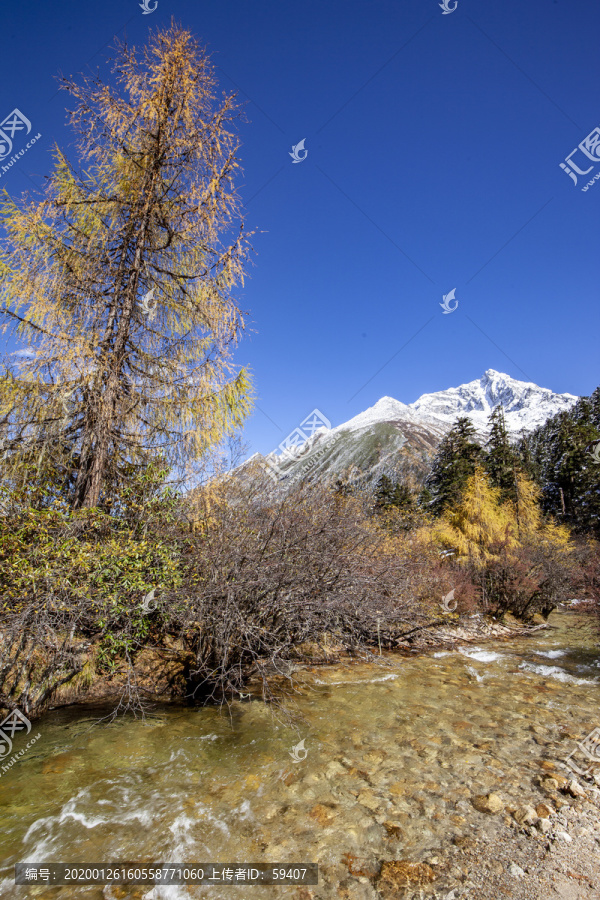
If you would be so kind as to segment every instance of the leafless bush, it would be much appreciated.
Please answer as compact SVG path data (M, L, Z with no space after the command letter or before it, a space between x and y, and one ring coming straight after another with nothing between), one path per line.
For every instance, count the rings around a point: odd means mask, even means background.
M477 562L467 566L471 581L478 589L483 610L497 617L509 612L522 619L529 620L537 612L547 617L560 602L568 598L579 570L577 560L567 547L561 553L547 542L525 539L519 547L508 549L507 545L497 544L490 548L494 554L483 564Z
M299 486L285 495L270 498L268 479L248 476L244 481L229 479L199 495L190 516L194 521L195 534L202 537L189 542L186 563L190 578L174 607L178 609L180 632L197 660L190 679L194 693L218 696L241 690L250 672L262 680L264 696L271 696L269 677L289 674L291 661L298 658L298 649L310 642L356 654L378 641L391 648L408 632L413 632L432 618L419 599L434 592L419 553L406 542L401 547L364 514L362 501L316 484Z

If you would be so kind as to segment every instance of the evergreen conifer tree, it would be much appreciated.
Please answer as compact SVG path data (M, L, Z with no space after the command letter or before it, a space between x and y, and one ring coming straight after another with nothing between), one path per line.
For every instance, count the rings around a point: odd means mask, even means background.
M476 465L482 453L482 447L473 439L475 429L468 417L460 417L450 431L441 441L429 475L425 482L425 486L420 498L421 505L426 507L436 517L441 515L446 509L459 503L468 480L474 473Z
M375 508L378 510L385 509L392 505L393 497L393 487L391 479L386 474L382 474L377 483L375 489Z
M515 450L511 447L507 432L503 407L499 405L491 414L488 421L490 429L490 435L486 445L484 460L484 467L491 480L491 484L499 489L501 500L509 499L514 502L517 498L517 473L519 458Z
M517 449L527 471L536 481L542 492L542 509L556 516L579 532L600 535L600 467L588 449L592 442L600 438L600 388L597 388L589 398L582 398L569 410L560 412L519 442Z

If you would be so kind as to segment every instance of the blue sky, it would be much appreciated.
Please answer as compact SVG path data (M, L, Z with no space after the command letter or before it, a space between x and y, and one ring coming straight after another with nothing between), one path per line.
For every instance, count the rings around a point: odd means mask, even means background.
M558 165L600 124L600 65L597 52L600 7L589 0L507 0L503 3L460 0L454 12L444 15L437 0L283 3L279 0L160 0L154 13L144 16L137 0L22 2L3 7L3 53L0 59L0 120L17 106L43 137L0 178L0 187L15 196L40 184L50 168L49 150L54 142L74 154L64 111L66 94L57 92L56 74L74 75L102 64L116 33L136 45L174 16L210 49L223 90L237 89L249 120L240 126L244 175L239 184L248 227L257 229L254 262L239 301L249 311L252 331L239 346L235 359L253 370L257 407L244 432L252 450L270 451L316 407L336 426L387 395L409 403L423 393L471 381L490 367L563 393L588 394L600 383L600 256L598 249L600 182L581 192L600 166L579 151L572 161L592 171L575 184ZM454 313L444 316L439 303L454 288L459 305ZM303 138L308 156L295 165L288 153Z

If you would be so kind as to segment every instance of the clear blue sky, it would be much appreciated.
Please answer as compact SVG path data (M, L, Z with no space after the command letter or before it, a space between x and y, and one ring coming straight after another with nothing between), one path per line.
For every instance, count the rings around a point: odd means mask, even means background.
M475 379L489 367L561 392L588 394L600 383L600 269L599 236L600 180L584 194L580 189L600 168L600 159L576 187L558 164L600 123L599 5L591 0L459 1L455 12L444 16L437 0L301 0L159 0L155 13L143 15L137 0L20 2L2 8L3 50L0 60L0 120L17 106L43 136L0 181L13 196L40 184L50 165L49 150L54 141L74 154L64 111L66 94L57 92L56 74L74 75L102 64L115 33L138 45L152 28L169 25L172 14L210 49L223 90L239 89L249 122L240 126L244 179L239 183L249 226L258 229L255 263L240 298L254 329L237 350L236 359L252 368L258 404L245 432L253 450L270 451L316 406L336 425L388 395L409 403L422 394ZM453 288L460 306L445 316L438 303ZM288 151L304 138L308 158L294 165ZM585 169L580 151L574 161Z

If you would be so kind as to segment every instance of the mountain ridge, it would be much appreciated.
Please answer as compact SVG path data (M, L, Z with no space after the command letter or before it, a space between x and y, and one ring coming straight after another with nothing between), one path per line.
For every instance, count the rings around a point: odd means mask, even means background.
M385 471L417 483L425 477L438 444L459 416L466 416L471 420L481 443L485 442L488 432L487 423L490 415L500 404L504 408L507 431L512 440L532 431L558 412L571 408L579 398L567 393L559 394L530 382L523 382L489 368L481 378L437 392L423 394L409 405L388 396L381 397L374 405L334 428L317 427L305 440L286 447L285 441L280 445L281 455L276 451L266 456L257 453L250 459L262 462L279 481L294 481L310 473L310 477L348 477L348 473L371 482Z

